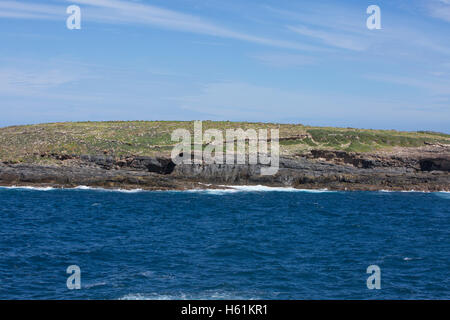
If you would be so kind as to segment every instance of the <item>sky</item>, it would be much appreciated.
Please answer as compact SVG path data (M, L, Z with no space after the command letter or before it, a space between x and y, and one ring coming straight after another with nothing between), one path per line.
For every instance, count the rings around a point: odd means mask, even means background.
M430 130L450 133L450 0L341 0L337 1L251 0L90 0L0 1L0 126L67 121L142 120L218 120L293 123L309 125L402 130ZM75 4L81 9L81 29L68 29L66 8ZM370 15L366 11L369 5L378 5L381 13L381 29L368 30L366 22Z

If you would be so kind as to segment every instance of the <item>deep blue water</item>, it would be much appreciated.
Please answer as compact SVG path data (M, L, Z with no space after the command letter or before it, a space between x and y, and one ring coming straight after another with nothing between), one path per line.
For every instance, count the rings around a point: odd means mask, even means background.
M279 192L275 191L203 192L127 192L88 190L35 190L0 188L0 299L116 299L121 298L186 299L377 299L450 298L450 193L350 192ZM66 267L77 264L81 269L81 290L68 290L66 284ZM381 290L369 290L366 285L367 267L374 264L381 268Z

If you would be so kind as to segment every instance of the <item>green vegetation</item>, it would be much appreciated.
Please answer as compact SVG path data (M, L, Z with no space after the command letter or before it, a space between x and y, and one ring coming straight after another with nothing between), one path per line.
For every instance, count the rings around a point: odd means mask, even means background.
M133 155L151 156L169 154L175 142L171 141L171 133L176 129L183 128L193 133L194 121L115 121L113 122L77 122L55 123L0 128L0 160L17 162L44 161L49 161L51 154L65 155L82 154L106 154L118 156ZM426 143L435 144L450 144L450 135L446 134L426 131L414 132L404 132L389 130L372 130L345 128L317 127L310 127L301 125L285 124L252 123L221 121L222 122L203 121L203 130L212 129L224 130L241 128L245 130L250 129L279 129L280 135L280 148L282 154L300 154L312 149L320 149L341 150L359 152L371 152L379 150L388 150L394 147L417 147L422 146Z

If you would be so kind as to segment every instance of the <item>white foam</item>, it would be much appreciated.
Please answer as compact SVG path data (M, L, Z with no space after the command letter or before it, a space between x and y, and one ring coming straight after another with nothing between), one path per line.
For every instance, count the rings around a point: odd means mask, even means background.
M404 256L403 261L405 261L420 260L422 260L422 258L418 257L405 257Z
M252 192L270 192L274 191L281 192L311 192L315 193L328 192L330 191L327 189L298 189L290 187L270 187L261 185L251 186L237 186L233 185L228 187L235 189L239 191Z
M142 189L119 189L121 188L115 189L110 189L97 187L93 187L85 186L81 185L73 188L68 188L70 191L70 189L81 190L86 190L101 191L114 192L118 192L133 193L145 191Z
M62 190L84 190L99 191L118 192L133 193L145 191L146 190L140 189L110 189L97 187L93 187L85 186L81 185L76 187L70 188L66 188L44 187L22 186L0 186L0 189L11 189L26 190L41 191Z
M104 286L107 284L104 282L98 282L100 283L96 283L86 284L82 286L83 289L87 289L96 287L100 286Z
M236 295L231 293L221 292L206 292L198 294L189 294L181 293L174 295L167 294L149 293L144 294L142 293L130 293L117 299L122 300L207 300L211 299L218 300L233 300L238 299L249 300L258 299L254 297L246 297L239 294Z
M28 190L43 191L47 191L56 190L59 188L47 187L41 187L23 186L1 186L0 188L7 189L19 189Z
M230 193L234 193L238 192L238 190L229 188L231 189L192 189L176 191L177 192L195 193L199 193L212 194L218 195Z
M124 296L119 298L118 300L175 300L177 299L170 297L172 296L164 295L145 295L138 293L136 294L128 294Z
M437 193L448 192L446 191L421 191L412 189L410 190L387 190L381 189L383 190L378 190L378 192L391 193L399 192L404 193Z
M90 190L94 189L94 188L82 185L78 186L72 189L85 190Z
M80 185L76 187L70 188L40 187L26 186L0 186L0 189L18 189L40 191L63 190L86 190L95 191L118 192L128 193L149 192L196 192L219 195L230 193L243 192L303 192L312 193L339 192L326 189L299 189L291 187L272 187L260 185L218 185L219 189L198 189L176 190L145 190L140 188L134 189L123 189L119 188L113 189ZM440 191L434 192L410 190L403 190L399 191L387 190L382 189L377 192L390 193L394 192L413 193L429 193L440 194L446 198L450 191ZM201 184L207 186L213 186L210 184Z
M330 191L327 189L300 189L289 187L271 187L260 185L256 185L252 186L248 185L218 185L224 189L197 189L185 190L185 192L198 192L203 193L220 195L229 193L244 192L304 192L315 193L332 192L336 191Z

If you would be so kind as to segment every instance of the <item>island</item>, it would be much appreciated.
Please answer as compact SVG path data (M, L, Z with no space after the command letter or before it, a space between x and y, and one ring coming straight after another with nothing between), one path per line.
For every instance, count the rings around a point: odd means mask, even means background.
M236 185L257 185L306 189L350 190L437 191L450 191L450 134L427 131L407 132L391 130L379 130L307 126L299 124L284 124L217 121L203 121L203 130L212 129L224 130L233 128L252 129L277 129L279 133L279 169L274 175L261 175L262 164L173 163L171 152L177 143L172 140L172 133L179 128L193 131L194 121L107 121L103 122L70 122L0 127L0 186L28 186L72 188L81 186L126 189L161 190L178 190L220 188Z

